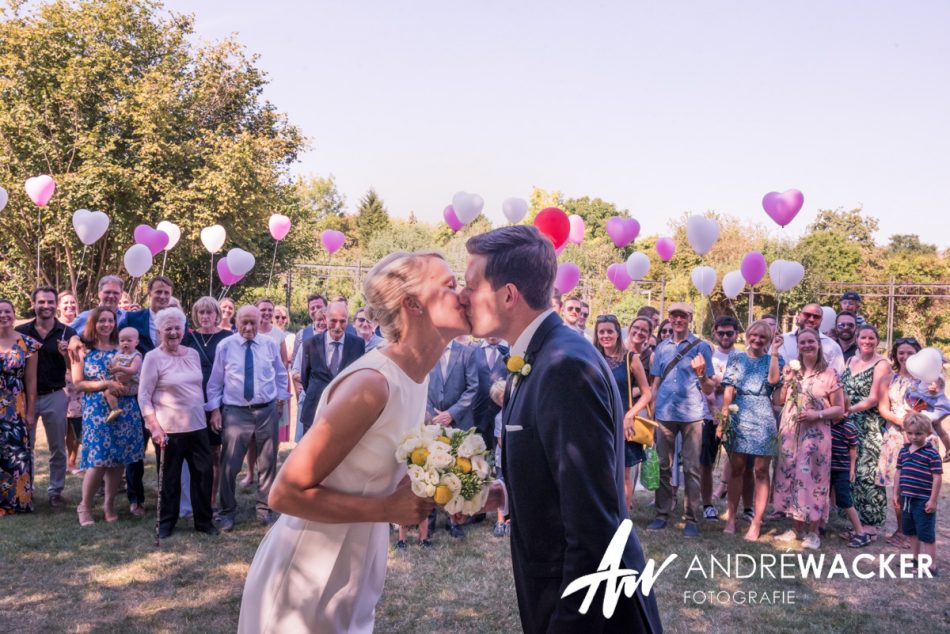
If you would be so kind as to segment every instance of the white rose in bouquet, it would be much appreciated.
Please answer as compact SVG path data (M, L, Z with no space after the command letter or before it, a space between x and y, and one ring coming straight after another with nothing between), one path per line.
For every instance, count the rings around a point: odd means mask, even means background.
M482 455L472 455L471 460L472 470L477 474L479 478L484 479L488 477L490 470L490 466L487 460Z
M439 425L429 424L431 425L424 425L421 431L421 435L425 443L427 444L435 440L439 436L441 435L441 426Z
M460 494L454 495L450 501L444 505L444 509L449 515L453 515L462 511L463 506L465 502L464 497Z
M441 469L445 469L453 465L455 461L454 457L447 451L430 451L426 465L429 467L441 470Z
M469 458L486 450L485 442L484 441L480 434L474 433L467 436L458 447L458 455L462 457Z
M445 452L447 453L451 451L451 446L443 441L435 440L428 443L427 448L430 453L439 452Z
M452 473L447 473L442 475L440 483L448 486L454 497L461 492L462 484L458 476Z
M408 460L415 449L426 446L420 435L413 434L406 437L397 449L395 456L396 456L397 461L404 462Z

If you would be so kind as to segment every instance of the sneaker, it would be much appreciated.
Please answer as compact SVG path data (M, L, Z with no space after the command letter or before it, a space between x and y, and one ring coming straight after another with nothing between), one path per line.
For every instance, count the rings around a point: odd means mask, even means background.
M683 532L683 536L686 538L691 538L698 537L699 533L698 526L696 522L686 522Z
M665 519L657 518L652 521L646 526L646 530L650 530L652 531L665 529L667 526L667 522Z
M754 518L754 509L750 508L745 508L741 517L746 521L751 522Z
M790 529L774 538L777 541L789 542L798 540L799 538L794 530Z
M432 550L434 546L433 545L432 541L428 539L424 539L426 540L422 540L420 544L422 549L427 550Z
M510 520L506 521L504 526L505 536L509 536L511 533L511 524Z
M810 549L819 549L821 544L819 536L815 533L809 533L805 535L802 541L802 547Z
M398 550L406 550L407 548L407 543L403 540L398 540L396 543L395 548Z
M493 537L503 537L505 534L505 522L497 522L494 527L492 533Z
M719 519L718 513L715 507L711 505L706 505L703 512L705 520L712 520L714 521Z

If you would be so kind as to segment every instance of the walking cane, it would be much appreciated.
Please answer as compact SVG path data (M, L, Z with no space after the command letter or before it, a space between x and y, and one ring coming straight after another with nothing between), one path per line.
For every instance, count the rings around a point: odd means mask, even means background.
M161 511L162 489L166 459L165 448L167 444L167 436L165 440L160 446L160 450L157 454L157 458L159 462L158 487L158 500L156 506L155 539L155 547L160 548L160 523Z

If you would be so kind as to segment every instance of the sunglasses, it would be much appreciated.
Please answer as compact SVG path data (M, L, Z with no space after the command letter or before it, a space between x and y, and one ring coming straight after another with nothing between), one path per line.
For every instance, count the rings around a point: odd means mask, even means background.
M913 346L920 347L919 342L913 337L906 337L904 338L899 338L895 341L895 345L909 344Z
M357 323L362 323L368 321L365 317L358 317L353 320Z
M568 312L581 312L581 308L580 307L568 306L569 307L565 307L565 311Z
M820 321L823 319L823 314L809 313L802 313L802 314L804 318L813 320Z
M840 330L852 330L856 328L856 324L852 323L843 323L837 325L836 328Z
M585 318L589 317L589 312L581 312L581 316Z
M598 315L596 319L597 322L611 322L619 325L619 320L615 315L611 314L605 315Z
M718 331L717 330L716 335L722 337L733 337L737 335L736 331Z
M283 315L274 315L274 320L285 321L289 318L288 317Z

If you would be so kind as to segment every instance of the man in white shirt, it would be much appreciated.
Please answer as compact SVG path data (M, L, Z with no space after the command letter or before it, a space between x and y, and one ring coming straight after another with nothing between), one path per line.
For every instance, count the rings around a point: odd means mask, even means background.
M797 329L791 332L783 334L784 342L779 352L786 364L793 360L797 360L799 356L797 340L798 330L806 327L818 331L823 317L822 307L816 303L810 303L802 307L796 317ZM836 370L840 375L845 369L844 357L839 344L829 337L819 332L819 338L822 348L823 357L828 366Z
M563 301L561 316L564 322L568 327L582 335L585 333L580 325L582 319L581 314L583 310L582 300L577 296L573 296Z

